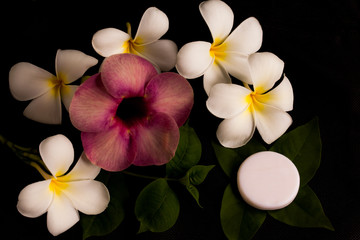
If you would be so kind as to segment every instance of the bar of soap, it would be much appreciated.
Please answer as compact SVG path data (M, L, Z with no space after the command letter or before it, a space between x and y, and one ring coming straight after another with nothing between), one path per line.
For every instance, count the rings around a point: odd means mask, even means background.
M300 177L297 169L293 162L283 155L272 151L262 151L254 154L247 158L241 165L238 171L237 180L238 188L243 199L250 205L261 210L275 210L283 208L289 205L295 198L298 192L300 184Z

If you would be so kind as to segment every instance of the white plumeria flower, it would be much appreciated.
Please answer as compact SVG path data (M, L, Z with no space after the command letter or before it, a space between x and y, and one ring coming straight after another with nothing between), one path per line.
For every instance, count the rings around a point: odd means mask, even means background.
M109 28L103 29L95 33L92 40L93 47L97 53L104 57L107 57L111 55L122 53L130 53L138 55L148 60L153 63L153 65L163 71L168 71L174 67L176 62L177 48L176 44L170 40L159 39L168 31L169 25L169 20L165 13L155 7L149 7L144 13L139 24L136 35L132 39L131 31L131 27L129 23L127 23L127 33L115 28Z
M70 228L79 221L79 215L78 211L91 215L99 214L106 209L110 200L109 192L104 184L93 179L100 173L100 168L94 165L86 158L85 154L82 154L80 158L72 170L66 174L74 159L74 152L72 144L64 135L55 135L42 141L39 148L41 156L45 164L52 175L46 174L43 170L39 169L45 180L33 183L24 188L19 194L17 208L22 215L32 218L38 217L47 212L47 226L50 233L55 236L64 232Z
M262 42L262 29L258 21L253 16L244 21L230 34L233 25L234 15L230 7L222 1L210 0L201 3L199 7L202 15L211 32L213 43L202 41L198 41L185 44L178 52L176 68L179 73L186 78L193 79L204 75L203 79L204 88L207 94L209 94L211 87L218 83L230 83L231 81L229 74L251 85L251 80L249 75L248 58L249 54L254 53L260 49Z
M217 137L220 143L225 147L234 148L240 147L246 144L251 138L256 127L265 142L270 144L282 135L292 123L292 117L286 112L292 110L293 106L293 91L290 82L285 75L280 84L275 87L273 86L281 77L284 65L283 61L273 54L264 52L252 54L249 58L250 71L253 84L252 89L245 83L245 87L234 84L227 84L221 83L216 85L211 89L209 97L206 103L210 112L216 116L224 119L220 124L217 130Z
M81 77L91 67L97 64L98 60L79 51L75 50L58 50L56 56L55 62L56 76L41 68L27 62L21 62L14 65L11 69L9 75L9 82L10 90L14 98L21 101L25 101L32 100L24 111L24 115L28 118L41 123L50 124L61 124L62 118L62 114L61 99L68 111L74 93L78 86L74 85L68 85Z

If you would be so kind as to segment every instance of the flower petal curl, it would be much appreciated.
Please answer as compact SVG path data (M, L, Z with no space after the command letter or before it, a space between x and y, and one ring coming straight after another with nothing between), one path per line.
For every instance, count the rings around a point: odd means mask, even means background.
M138 29L136 34L134 38L134 42L137 44L148 44L153 42L161 38L168 30L169 26L169 22L168 18L165 13L155 7L149 7L144 13L140 21Z
M234 15L231 9L225 2L221 1L205 1L199 4L200 12L210 30L213 40L213 44L217 45L223 42L229 34L233 26Z
M151 63L141 57L137 56L133 54L117 54L109 57L105 59L102 65L101 70L101 74L102 82L107 92L115 98L134 97L144 96L144 86L149 82L151 78L157 74L156 70Z
M210 91L213 86L220 83L231 83L231 79L229 75L225 69L218 61L214 61L214 63L205 71L203 79L203 83L205 91L209 96L210 92Z
M213 58L210 54L211 43L202 41L196 41L198 42L193 42L185 44L179 51L177 57L176 69L179 73L186 78L193 79L203 75L206 70L210 67L214 60L214 56Z
M78 89L75 93L69 109L70 118L72 123L75 127L81 131L90 132L98 132L108 128L111 124L111 119L116 115L116 111L120 101L114 98L108 94L101 80L101 74L99 73L94 75L85 81Z
M156 113L148 118L143 122L136 126L136 132L135 139L137 147L137 154L135 159L132 164L138 166L161 165L168 163L172 158L175 154L176 149L179 141L180 136L178 126L173 118L163 113Z
M155 76L147 85L145 95L151 109L157 112L161 112L166 114L172 117L176 122L179 126L183 125L189 116L191 110L193 105L194 99L194 94L191 86L186 79L179 75L171 72L167 72Z
M245 145L252 137L254 133L255 129L255 125L253 117L250 108L249 108L232 118L226 119L221 122L218 127L216 134L219 141L224 147L231 148L237 148Z
M206 103L208 110L214 115L220 118L232 118L236 116L245 110L249 105L249 103L247 99L251 91L239 85L233 84L226 84L218 84L212 87L209 97Z
M258 130L262 138L267 144L271 144L273 142L286 132L286 131L292 123L292 119L290 115L282 110L265 104L259 103L254 104L255 112L255 123Z
M59 87L54 87L44 94L32 100L29 104L25 109L23 113L26 117L30 119L41 123L50 124L61 124L62 120L62 111L60 91Z
M42 181L36 182L25 187L20 193L18 199L17 208L20 213L25 216L33 218L38 217L45 213L50 205L52 201L53 197L53 192L49 190L49 185L51 180L46 180Z
M98 60L95 58L85 54L83 52L76 50L62 50L58 49L55 62L56 70L57 77L61 80L66 84L69 84L82 77L85 72L91 67L97 64Z
M94 164L108 171L120 171L125 169L131 165L136 155L137 150L136 145L133 140L133 134L125 125L119 122L115 124L108 129L97 133L91 132L82 132L81 137L85 153L89 160Z
M108 57L114 54L117 54L126 52L127 48L127 44L124 44L131 39L131 36L125 32L115 28L106 28L101 30L100 30L93 35L92 41L92 45L95 51L99 54L104 57Z
M67 183L68 185L63 191L65 194L71 201L75 209L76 209L83 213L90 215L100 214L102 212L106 209L110 200L110 196L106 186L102 183L98 181L92 180L83 180L79 181L74 181Z
M68 170L74 159L74 151L73 146L70 140L63 135L60 134L53 136L47 138L41 142L39 148L39 152L46 166L54 177L60 176L64 174Z
M10 90L14 98L21 101L25 101L33 99L40 96L48 91L56 85L52 81L57 78L52 74L47 71L32 64L27 62L21 62L14 65L11 69L9 73L9 84Z

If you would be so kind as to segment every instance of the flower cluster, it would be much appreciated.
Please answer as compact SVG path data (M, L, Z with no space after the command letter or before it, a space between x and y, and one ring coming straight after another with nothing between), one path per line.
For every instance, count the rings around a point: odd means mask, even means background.
M245 145L251 138L256 128L266 143L270 144L282 135L293 121L287 112L293 109L293 91L289 80L283 74L284 62L273 54L266 52L258 53L262 43L262 29L258 21L253 17L248 18L232 31L234 15L230 7L222 1L209 0L200 3L200 12L209 28L212 36L212 42L199 41L186 44L178 51L176 44L170 40L159 39L168 31L169 21L165 13L154 7L148 8L142 16L136 35L132 38L130 22L127 26L127 32L113 28L103 29L95 33L92 39L92 45L96 52L105 58L98 72L87 79L79 86L69 85L83 76L88 69L97 64L98 60L77 50L58 50L55 61L56 76L29 63L19 63L10 68L9 83L12 95L18 100L25 101L32 100L24 112L25 116L40 123L53 124L60 124L62 119L62 101L69 112L70 119L75 128L81 131L81 138L84 151L77 165L66 175L74 154L70 141L61 135L51 137L40 143L40 153L51 174L40 171L46 180L28 186L19 194L18 211L25 216L36 217L48 211L48 229L54 236L64 232L79 220L78 211L88 214L97 214L103 212L109 201L109 193L103 184L93 180L99 172L101 168L108 171L122 171L131 165L142 166L166 164L174 157L179 141L179 129L189 117L194 101L194 94L191 86L187 80L203 76L204 89L208 96L206 104L209 111L217 117L224 119L218 127L217 136L220 143L225 147L234 148ZM175 67L178 73L167 72Z

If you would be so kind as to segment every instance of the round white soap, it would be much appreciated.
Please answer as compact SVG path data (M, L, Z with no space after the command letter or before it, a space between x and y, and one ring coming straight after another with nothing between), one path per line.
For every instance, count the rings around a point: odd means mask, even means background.
M293 162L283 155L272 151L262 151L254 154L247 158L241 165L238 171L237 178L238 188L243 199L250 205L258 209L265 210L274 210L283 208L290 204L295 198L298 192L300 184L300 177L297 169Z

